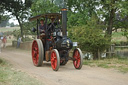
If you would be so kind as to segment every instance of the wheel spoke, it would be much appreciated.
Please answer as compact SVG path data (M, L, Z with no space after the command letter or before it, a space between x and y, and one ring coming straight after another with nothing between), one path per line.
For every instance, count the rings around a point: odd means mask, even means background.
M77 50L75 53L75 58L77 55Z
M33 64L36 66L41 66L42 64L44 55L43 54L44 51L42 41L39 39L37 39L33 41L32 45L32 49L31 53L32 51L32 56Z
M52 63L54 60L52 56L51 59Z
M78 67L78 59L76 62L76 67Z
M80 60L77 60L77 68L78 68L80 64Z
M56 69L57 63L56 59L54 65L56 66L54 66Z

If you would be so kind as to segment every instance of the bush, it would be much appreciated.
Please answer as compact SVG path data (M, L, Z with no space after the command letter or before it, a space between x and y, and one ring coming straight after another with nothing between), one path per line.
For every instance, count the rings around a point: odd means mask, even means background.
M100 29L94 28L96 29L90 28L86 25L87 26L74 27L71 29L69 29L69 35L72 40L75 41L79 42L79 47L83 50L90 52L92 52L92 53L94 57L93 59L97 59L98 57L98 51L101 52L102 52L108 47L109 47L110 44L109 39L109 38L104 37L102 30Z
M76 26L69 29L69 35L72 40L75 41L79 42L79 45L81 49L92 53L93 55L93 59L99 59L97 58L101 56L98 56L98 52L102 52L107 48L108 48L110 44L111 44L110 39L109 37L104 37L103 31L104 30L102 29L107 27L101 24L100 23L97 16L96 17L94 13L89 21L87 21L87 24L83 26Z
M14 37L18 40L18 39L20 36L21 35L20 30L14 30L12 34L13 34Z

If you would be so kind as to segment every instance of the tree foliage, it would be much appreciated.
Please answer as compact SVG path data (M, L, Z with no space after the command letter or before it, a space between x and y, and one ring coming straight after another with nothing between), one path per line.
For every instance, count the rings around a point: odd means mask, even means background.
M31 34L30 29L31 28L34 26L33 21L31 24L25 21L31 16L35 16L40 14L51 13L60 13L60 9L64 7L64 4L68 5L66 6L68 10L68 21L69 35L73 41L79 41L80 45L83 50L90 51L94 54L97 54L94 52L101 51L102 51L110 44L111 40L111 39L112 31L119 28L124 28L125 30L125 36L127 36L128 22L128 0L25 0L25 2L24 4L22 0L1 0L0 3L0 12L1 13L6 10L9 12L11 12L11 15L15 16L17 19L21 28L21 33L20 33L23 37L23 34ZM105 29L105 30L106 33L104 37L103 30L100 29ZM0 19L2 15L0 14L0 15ZM108 36L109 34L109 37L105 37ZM23 31L24 29L24 33Z
M103 31L101 30L104 26L99 25L101 24L97 24L97 20L96 17L93 16L90 21L88 21L86 25L80 26L76 26L69 29L69 35L73 41L78 41L79 43L79 45L81 49L86 51L88 52L92 52L93 56L94 54L94 59L97 59L98 57L98 51L101 52L102 52L110 45L109 38L104 37Z
M28 8L31 6L31 2L33 1L29 0L25 0L25 2L24 4L22 0L1 0L0 2L3 7L3 9L4 9L9 12L11 13L11 15L15 16L19 23L21 32L21 37L23 37L23 25L22 25L24 21L28 18L29 12Z
M8 22L10 18L8 15L5 15L1 14L0 17L0 27L6 27Z
M31 11L32 16L35 16L40 14L51 13L58 13L60 10L60 8L53 3L52 4L51 0L37 0L32 4Z

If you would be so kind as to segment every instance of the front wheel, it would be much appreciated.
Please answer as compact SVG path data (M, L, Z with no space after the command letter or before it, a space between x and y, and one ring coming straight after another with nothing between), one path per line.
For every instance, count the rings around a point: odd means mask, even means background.
M83 58L82 51L78 48L74 50L73 55L74 60L73 61L74 67L77 69L81 69L83 64Z
M56 71L58 70L60 65L60 61L59 52L58 53L57 49L53 49L51 53L51 65L53 70Z

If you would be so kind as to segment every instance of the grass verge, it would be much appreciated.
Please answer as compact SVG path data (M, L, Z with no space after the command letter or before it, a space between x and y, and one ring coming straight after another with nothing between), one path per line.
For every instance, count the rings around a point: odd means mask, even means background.
M23 72L13 69L11 67L6 61L0 58L0 85L43 85L41 82L36 79L35 79L31 77L27 74Z
M109 68L113 68L120 71L120 72L127 73L128 73L128 59L126 58L117 58L115 56L114 58L99 60L84 60L84 65L87 65L92 67L96 67Z
M15 30L19 30L21 28L19 27L0 27L0 32L11 32Z

